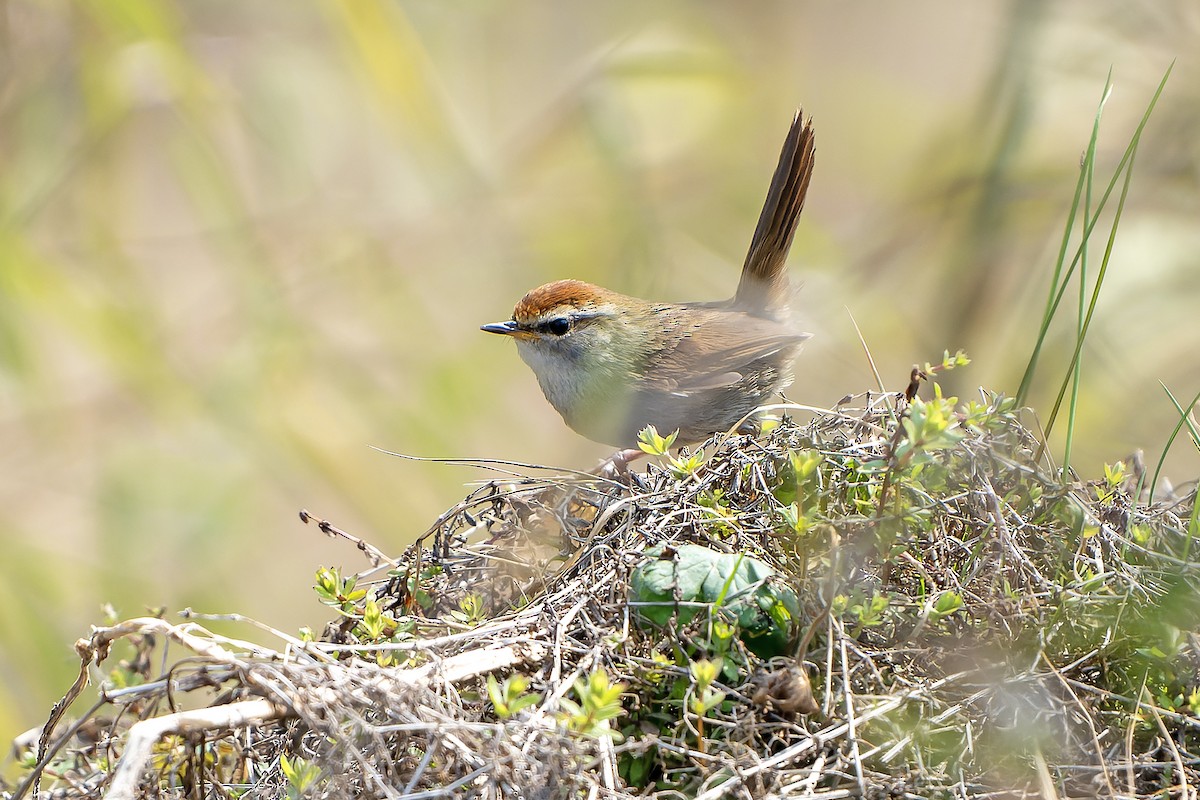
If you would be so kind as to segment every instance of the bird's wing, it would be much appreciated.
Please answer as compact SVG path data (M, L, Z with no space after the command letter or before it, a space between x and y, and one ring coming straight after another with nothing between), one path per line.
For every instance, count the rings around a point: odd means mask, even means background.
M646 370L649 382L655 389L682 395L736 384L746 378L757 362L796 347L810 336L782 322L725 310L695 309L700 314L692 317L695 328L677 331L675 346L662 349ZM701 330L702 335L693 335Z

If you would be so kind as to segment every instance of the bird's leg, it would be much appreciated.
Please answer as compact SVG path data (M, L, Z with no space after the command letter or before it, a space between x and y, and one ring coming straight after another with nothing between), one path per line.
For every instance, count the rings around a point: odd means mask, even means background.
M623 449L617 451L603 462L592 472L600 477L612 480L622 480L627 479L629 471L629 463L645 455L643 451L636 449Z

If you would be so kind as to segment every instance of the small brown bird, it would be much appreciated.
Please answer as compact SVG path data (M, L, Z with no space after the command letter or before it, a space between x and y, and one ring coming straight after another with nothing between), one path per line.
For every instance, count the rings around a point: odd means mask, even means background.
M572 429L591 439L626 449L634 445L640 430L651 424L663 435L679 430L678 444L694 443L738 425L743 432L757 432L760 422L752 413L792 381L791 365L809 334L795 330L788 313L791 290L784 266L814 167L814 137L811 123L799 110L793 119L757 225L734 297L726 301L670 303L644 301L577 280L560 280L533 289L517 303L510 321L484 325L481 330L513 337L521 358L532 368L546 398Z

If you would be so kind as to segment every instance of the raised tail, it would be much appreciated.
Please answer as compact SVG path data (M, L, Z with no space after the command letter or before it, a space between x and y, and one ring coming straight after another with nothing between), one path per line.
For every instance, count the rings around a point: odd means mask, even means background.
M812 175L815 156L814 136L811 117L805 120L802 110L797 110L787 135L751 242L733 304L750 312L765 316L777 316L785 311L790 297L789 284L785 264Z

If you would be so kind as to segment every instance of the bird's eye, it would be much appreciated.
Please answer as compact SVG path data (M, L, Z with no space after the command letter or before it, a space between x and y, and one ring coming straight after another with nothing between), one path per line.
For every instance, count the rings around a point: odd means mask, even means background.
M562 336L566 334L570 331L571 325L570 320L566 317L556 317L544 323L544 329L549 333L556 336Z

